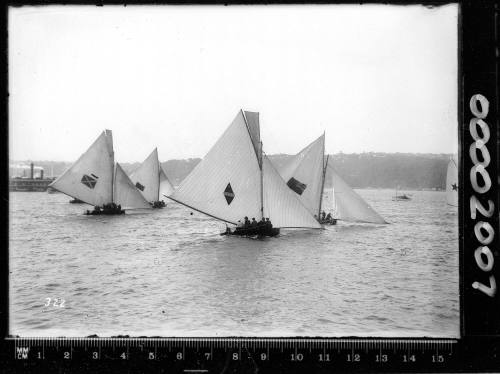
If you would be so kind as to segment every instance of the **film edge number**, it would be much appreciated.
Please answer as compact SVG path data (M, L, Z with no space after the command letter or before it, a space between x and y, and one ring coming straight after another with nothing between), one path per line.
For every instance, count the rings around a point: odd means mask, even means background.
M469 123L469 132L474 141L469 148L469 155L473 165L470 171L470 182L475 193L479 194L483 194L489 191L491 187L491 177L486 169L490 163L491 159L488 149L486 145L490 137L490 132L488 124L483 120L488 116L489 108L489 102L486 97L480 94L476 94L471 97L469 105L471 111L474 116ZM494 298L497 292L496 280L493 273L494 261L494 257L488 245L492 243L495 235L495 230L489 222L481 220L475 224L474 229L475 237L480 244L474 252L474 256L476 264L481 270L489 275L489 287L478 281L472 282L472 287L492 298ZM470 196L470 215L472 220L477 220L477 211L486 218L492 218L495 206L492 200L487 200L488 208L487 210L475 195ZM478 173L483 178L484 185L480 186L478 182ZM478 149L481 154L482 161L479 161L477 154ZM478 133L478 127L480 128L482 137ZM483 234L482 230L486 231L486 235ZM486 256L486 262L482 257ZM478 101L480 105L478 109Z

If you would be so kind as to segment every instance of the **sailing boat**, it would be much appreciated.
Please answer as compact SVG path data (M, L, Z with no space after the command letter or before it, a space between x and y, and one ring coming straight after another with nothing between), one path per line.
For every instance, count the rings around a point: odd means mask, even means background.
M322 228L319 224L287 186L263 151L260 135L259 113L240 110L230 125L202 160L183 181L169 198L190 208L227 223L239 226L233 231L229 228L222 234L248 236L277 236L280 228ZM242 223L245 216L260 219L260 224L249 227ZM264 223L264 217L270 220Z
M281 174L291 190L297 193L299 199L321 224L336 224L337 219L348 221L374 223L387 223L380 215L342 180L329 163L329 156L324 157L325 149L325 133L293 157L282 170ZM325 182L328 168L331 176L332 189L324 195ZM321 212L325 205L329 211L327 215Z
M453 206L458 207L458 159L457 155L453 155L450 159L447 170L446 185L446 200L447 204Z
M86 214L96 215L103 214L123 214L125 209L137 209L150 208L148 203L135 187L118 163L114 164L114 157L112 133L110 130L105 130L81 157L49 186L72 197L80 200L95 207L93 211L86 210Z
M335 219L353 222L359 222L379 224L386 224L387 222L358 194L339 176L331 165L328 165L331 177L332 188L330 196L327 194L328 203L333 210Z
M142 164L130 176L130 178L140 192L153 208L161 208L165 206L165 202L159 199L161 195L169 196L173 191L173 187L160 164L158 157L157 147L155 148Z
M398 186L395 192L395 194L392 199L394 201L406 201L411 200L411 198L410 196L403 193L402 194L398 194L398 190L401 188Z

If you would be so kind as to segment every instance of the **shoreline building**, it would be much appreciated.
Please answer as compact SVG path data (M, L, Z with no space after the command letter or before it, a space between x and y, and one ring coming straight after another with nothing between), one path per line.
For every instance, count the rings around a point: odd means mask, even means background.
M41 166L36 166L32 163L29 165L21 164L13 165L9 165L9 172L10 176L9 183L9 191L26 192L45 192L50 184L55 178L44 178L44 170Z

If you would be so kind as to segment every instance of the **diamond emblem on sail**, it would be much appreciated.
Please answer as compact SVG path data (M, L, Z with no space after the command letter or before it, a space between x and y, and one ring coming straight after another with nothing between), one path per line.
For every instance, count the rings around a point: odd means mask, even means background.
M225 190L224 191L224 195L228 205L230 205L233 200L235 196L235 195L229 182Z
M144 191L144 187L145 188L142 184L141 185L138 181L135 185L137 189L141 190L139 191Z
M289 179L287 183L288 187L301 196L307 186L306 184L300 182L294 178L293 177Z
M85 176L84 174L81 180L81 183L88 187L88 188L93 189L95 186L97 182L94 178L85 174Z

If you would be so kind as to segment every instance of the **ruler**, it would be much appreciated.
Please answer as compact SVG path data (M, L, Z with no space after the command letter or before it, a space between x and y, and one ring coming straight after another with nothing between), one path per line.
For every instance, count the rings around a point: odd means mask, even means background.
M165 370L169 372L190 373L303 371L321 371L325 370L358 371L448 371L460 368L456 339L447 339L347 338L343 339L317 338L146 338L94 338L7 338L8 347L4 354L10 355L9 361L18 369L39 368L44 370L105 368L109 365L126 368L132 366L147 370Z

